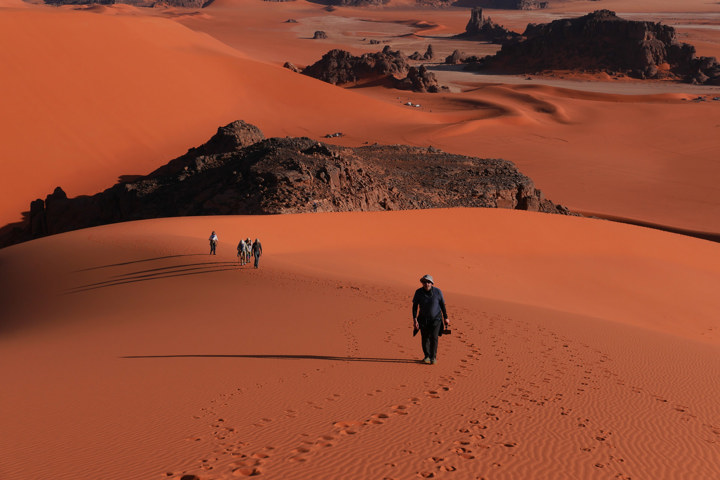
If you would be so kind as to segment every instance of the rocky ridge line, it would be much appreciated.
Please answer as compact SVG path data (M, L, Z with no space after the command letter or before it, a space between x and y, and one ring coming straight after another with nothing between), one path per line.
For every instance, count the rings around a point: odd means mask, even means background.
M265 138L258 128L238 120L224 127L204 145L194 148L148 175L135 180L117 184L96 195L69 198L60 187L47 197L32 202L29 215L24 223L3 228L0 240L2 246L62 232L117 222L174 216L273 214L310 212L373 211L455 207L488 207L570 214L568 210L545 199L529 178L520 173L512 163L497 159L484 159L448 154L432 148L421 148L399 145L350 148L330 145L307 138Z

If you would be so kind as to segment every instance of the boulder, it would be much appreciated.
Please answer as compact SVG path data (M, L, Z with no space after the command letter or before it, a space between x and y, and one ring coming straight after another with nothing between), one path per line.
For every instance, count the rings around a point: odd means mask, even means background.
M283 67L288 69L294 72L299 73L300 71L295 65L289 62L285 62L283 66Z
M446 58L444 63L454 65L462 63L467 57L467 55L459 50L455 49L452 53L452 54L447 57Z
M427 48L425 53L421 54L418 50L408 57L409 59L417 61L426 61L434 59L434 54L433 49L430 43Z
M414 67L410 67L406 78L398 81L396 84L396 88L421 92L437 93L442 89L447 89L447 87L441 87L438 83L436 76L432 72L428 71L426 67L423 65L418 68Z

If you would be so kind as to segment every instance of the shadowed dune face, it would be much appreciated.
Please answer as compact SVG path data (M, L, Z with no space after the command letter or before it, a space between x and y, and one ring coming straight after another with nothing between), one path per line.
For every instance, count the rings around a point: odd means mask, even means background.
M0 375L14 387L0 399L3 414L0 427L10 441L0 444L3 478L179 478L190 473L202 479L258 475L277 478L334 478L339 470L366 471L374 478L452 473L459 478L474 478L480 471L513 478L626 476L681 476L686 470L708 479L717 474L717 407L720 336L716 290L720 277L718 244L610 222L509 211L463 209L403 212L163 219L113 225L63 234L0 250L0 276L14 279L1 292ZM441 338L438 366L418 364L419 340L411 335L410 298L423 273L432 273L447 302L454 333ZM238 238L260 237L265 251L258 270L238 266L234 251ZM217 256L208 256L207 236L214 229L220 237ZM438 235L424 235L420 225L434 225Z

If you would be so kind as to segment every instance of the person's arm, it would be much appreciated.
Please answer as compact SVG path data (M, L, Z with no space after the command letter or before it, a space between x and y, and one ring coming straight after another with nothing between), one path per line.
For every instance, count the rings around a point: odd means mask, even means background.
M439 305L441 309L443 316L443 320L446 328L448 326L450 322L449 321L445 303L444 301L444 297L440 291Z
M419 329L419 324L417 318L419 304L418 303L416 297L416 293L413 299L412 309L413 325L414 329Z

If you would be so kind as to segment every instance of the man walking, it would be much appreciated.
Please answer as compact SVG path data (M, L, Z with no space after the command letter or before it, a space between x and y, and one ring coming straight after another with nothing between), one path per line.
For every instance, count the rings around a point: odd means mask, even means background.
M210 254L212 255L216 255L216 248L218 241L218 236L217 236L215 231L212 231L211 235L209 239L210 245Z
M252 253L254 257L254 268L258 268L259 263L259 259L262 254L262 246L259 240L256 238L252 246Z
M413 299L412 311L413 319L413 327L416 334L418 330L421 332L422 347L424 356L423 362L427 364L437 364L437 357L438 339L442 329L449 326L449 321L442 292L434 286L433 276L425 275L420 279L422 287L416 290Z

